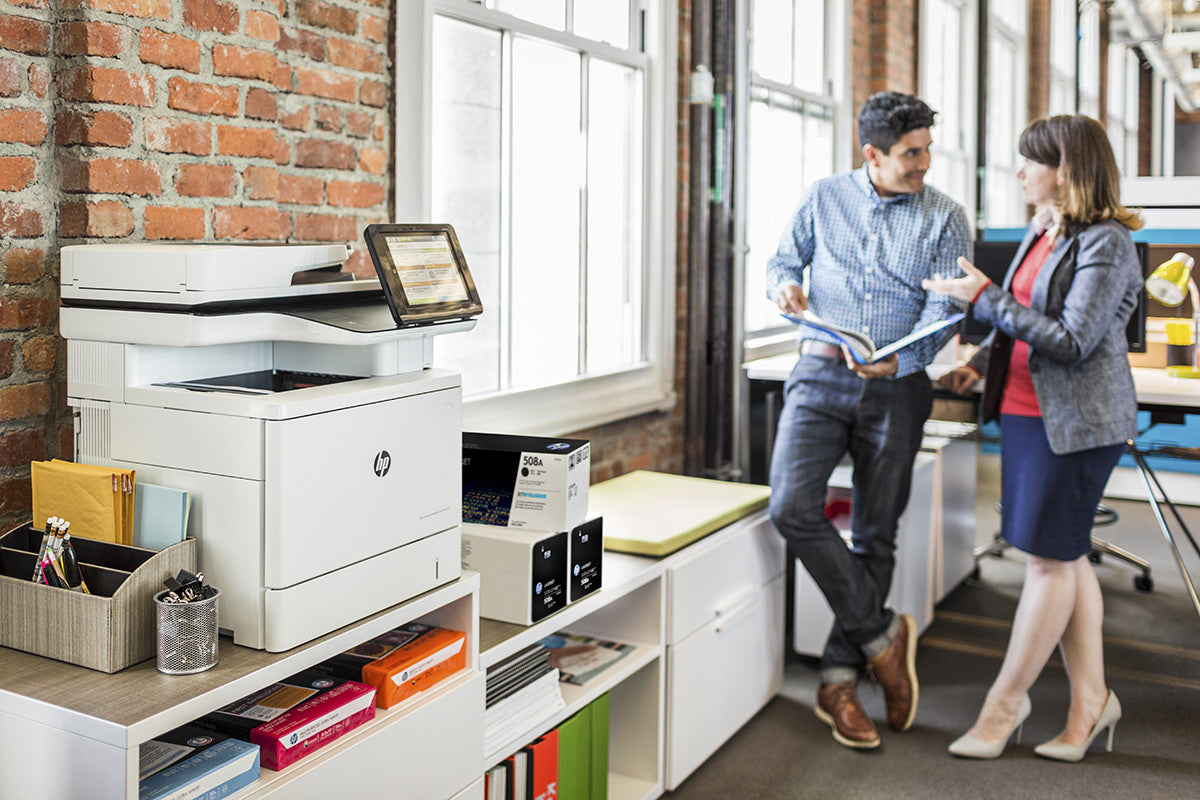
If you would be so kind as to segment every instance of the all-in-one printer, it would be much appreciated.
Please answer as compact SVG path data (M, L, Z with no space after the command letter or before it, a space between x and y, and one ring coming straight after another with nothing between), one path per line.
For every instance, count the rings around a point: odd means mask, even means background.
M432 247L417 248L411 236L397 238L388 266L404 268L413 308L443 310L404 326L377 280L349 280L339 269L351 250L343 245L105 244L63 247L61 331L68 344L68 398L76 414L76 459L137 469L137 480L188 490L193 497L189 532L198 538L205 580L220 589L219 626L239 644L278 653L458 577L461 557L461 379L457 372L432 367L433 336L473 328L479 300L463 262L454 276L437 260L462 252L433 230ZM464 274L473 302L462 302ZM426 266L413 262L412 253L421 253Z

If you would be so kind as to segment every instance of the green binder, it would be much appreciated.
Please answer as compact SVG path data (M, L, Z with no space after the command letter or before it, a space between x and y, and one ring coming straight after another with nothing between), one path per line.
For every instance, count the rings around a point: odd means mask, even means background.
M591 716L590 736L591 754L590 764L591 780L591 800L606 800L607 796L609 749L609 694L606 693L589 705Z
M589 705L559 725L558 800L591 800L591 710L593 706Z

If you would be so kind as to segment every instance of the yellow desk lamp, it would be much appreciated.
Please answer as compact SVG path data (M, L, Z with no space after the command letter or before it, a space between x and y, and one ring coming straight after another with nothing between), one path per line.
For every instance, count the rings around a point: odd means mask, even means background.
M1179 366L1168 367L1168 374L1177 377L1200 378L1200 371L1197 367L1197 355L1200 355L1200 303L1198 299L1197 287L1192 275L1195 262L1192 256L1182 252L1176 252L1169 260L1158 266L1146 280L1145 287L1148 295L1160 303L1170 307L1180 306L1186 297L1190 297L1193 314L1193 364L1187 367Z

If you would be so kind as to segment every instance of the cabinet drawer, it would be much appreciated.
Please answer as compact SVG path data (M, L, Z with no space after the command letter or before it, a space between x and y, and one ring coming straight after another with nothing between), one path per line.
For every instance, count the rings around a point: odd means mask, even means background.
M751 596L740 610L710 623L667 651L667 678L666 783L668 789L674 789L698 766L714 752L777 693L782 683L784 616L784 577L780 575Z
M477 673L464 683L425 703L396 712L402 717L382 725L374 725L350 742L292 779L281 782L278 792L271 792L269 797L290 800L326 800L330 798L377 795L383 785L389 787L385 795L406 800L444 800L463 790L482 775L483 742L484 674ZM301 762L291 769L300 772L304 768Z
M678 642L701 627L738 610L750 596L785 570L785 548L782 536L777 532L766 511L762 511L732 525L687 549L680 560L669 568L668 617L667 640L669 644Z

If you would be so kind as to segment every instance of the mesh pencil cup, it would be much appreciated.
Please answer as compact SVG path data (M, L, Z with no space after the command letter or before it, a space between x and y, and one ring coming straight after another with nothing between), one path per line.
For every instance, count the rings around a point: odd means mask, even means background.
M213 596L202 600L184 603L167 603L162 600L170 592L164 591L154 596L157 614L157 670L167 674L188 674L202 672L214 666L218 660L217 602L221 590L215 588Z

